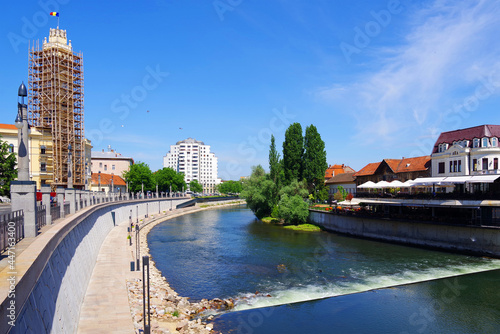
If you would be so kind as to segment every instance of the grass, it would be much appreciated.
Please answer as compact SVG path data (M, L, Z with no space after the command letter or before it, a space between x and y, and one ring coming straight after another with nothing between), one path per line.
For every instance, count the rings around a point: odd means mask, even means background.
M309 224L303 224L299 225L294 225L284 226L285 229L288 229L296 231L301 231L314 232L321 231L321 228L315 225Z
M262 222L267 223L279 223L279 220L272 217L263 217L261 220Z

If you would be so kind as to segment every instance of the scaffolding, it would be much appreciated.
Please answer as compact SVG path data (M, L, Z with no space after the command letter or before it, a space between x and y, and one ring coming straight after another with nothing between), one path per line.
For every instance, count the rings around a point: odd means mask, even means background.
M58 186L67 187L68 179L68 161L69 145L71 145L73 158L72 171L74 188L84 189L85 183L85 148L84 125L84 95L83 62L82 54L73 52L71 42L67 43L66 31L58 29L50 29L49 42L45 39L41 47L39 41L34 41L30 48L29 56L28 105L28 121L30 125L37 128L42 134L42 142L43 148L40 153L40 164L45 164L45 173L41 175L42 184L49 184L54 188Z

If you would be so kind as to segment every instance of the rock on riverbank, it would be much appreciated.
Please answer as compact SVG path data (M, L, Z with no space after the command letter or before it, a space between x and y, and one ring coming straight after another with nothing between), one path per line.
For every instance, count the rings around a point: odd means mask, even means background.
M170 286L155 265L150 257L150 305L151 333L183 333L204 334L213 333L213 325L201 320L200 316L202 313L210 319L210 313L230 309L234 306L234 301L230 299L226 300L217 299L209 300L204 300L194 303L189 302L188 298L179 296ZM142 292L143 286L142 279L133 279L127 281L127 287L131 312L134 321L134 325L137 333L143 329L143 297ZM141 224L140 237L140 255L149 255L149 249L147 246L147 235L154 226L168 218L172 218L190 212L208 209L209 208L185 208L166 216L162 215L157 216L145 221ZM238 202L232 201L229 203L225 203L224 206L231 205L238 205L245 202ZM218 209L222 206L218 203Z

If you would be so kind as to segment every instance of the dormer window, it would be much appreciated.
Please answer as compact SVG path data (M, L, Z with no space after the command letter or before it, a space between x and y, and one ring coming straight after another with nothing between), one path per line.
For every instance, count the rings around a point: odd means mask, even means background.
M473 148L478 148L480 143L479 139L478 138L474 138L473 143Z
M482 147L488 147L488 138L483 138L482 141Z
M498 139L496 137L492 137L494 138L491 138L491 146L493 147L497 147L498 145Z

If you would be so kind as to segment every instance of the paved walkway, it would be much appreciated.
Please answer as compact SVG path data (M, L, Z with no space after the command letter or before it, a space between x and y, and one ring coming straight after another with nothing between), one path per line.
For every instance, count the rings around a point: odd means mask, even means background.
M127 238L127 232L128 222L124 222L111 230L102 245L87 290L80 313L80 318L77 333L135 333L128 298L126 284L126 280L130 278L141 278L141 271L130 271L130 262L134 260L133 250L135 250L135 244L129 246Z

